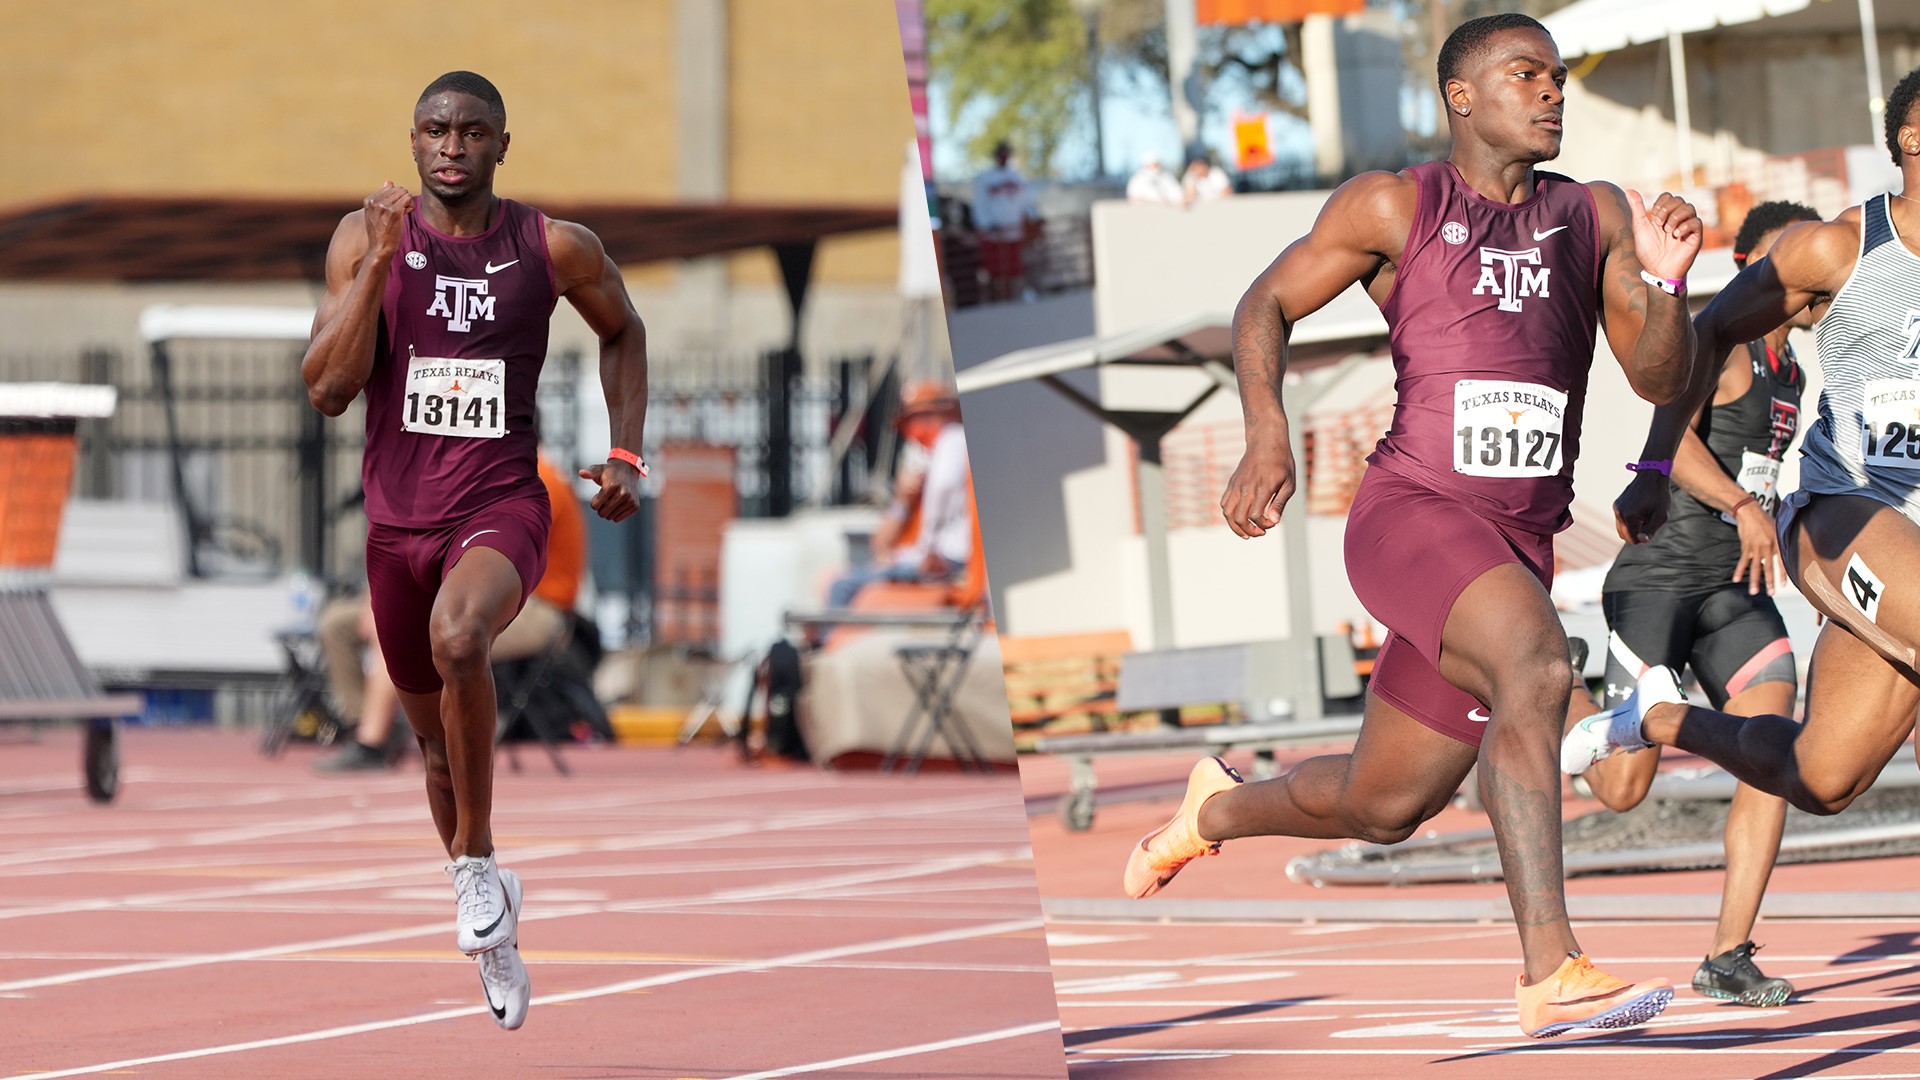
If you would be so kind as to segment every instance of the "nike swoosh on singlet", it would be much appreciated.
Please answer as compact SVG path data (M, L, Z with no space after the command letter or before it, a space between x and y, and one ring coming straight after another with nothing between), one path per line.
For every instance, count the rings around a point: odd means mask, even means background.
M497 533L501 530L483 530L472 535L460 545L463 549L469 545L472 541L480 536L490 533Z
M1532 235L1534 241L1541 241L1557 232L1569 228L1565 224L1554 228L1543 231L1535 230Z
M490 275L500 270L502 270L516 264L521 260L518 259L496 266L489 261L485 267L485 272Z
M1491 716L1478 709L1473 709L1468 712L1467 717L1471 722L1478 723L1486 723L1490 722Z

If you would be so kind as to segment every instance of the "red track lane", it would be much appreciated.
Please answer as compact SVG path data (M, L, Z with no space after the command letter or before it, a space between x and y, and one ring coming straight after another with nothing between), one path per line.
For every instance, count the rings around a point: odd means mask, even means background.
M89 806L79 789L78 738L64 729L0 745L0 1077L102 1074L170 1078L484 1075L664 1079L799 1076L1060 1078L1064 1068L1024 819L1013 777L835 775L804 769L749 769L716 748L570 750L571 778L555 775L539 748L520 748L521 774L500 766L494 819L497 852L527 885L520 944L534 983L534 1006L523 1030L502 1033L484 1011L476 967L452 948L452 896L415 767L395 773L314 776L308 746L266 762L243 733L131 729L123 738L123 792L112 806Z
M1228 843L1220 856L1192 863L1161 895L1167 899L1309 901L1327 905L1318 917L1253 924L1049 917L1048 930L1071 1075L1092 1080L1229 1080L1286 1076L1377 1078L1404 1074L1496 1080L1592 1072L1607 1079L1752 1080L1759 1077L1920 1078L1920 930L1913 919L1768 918L1755 929L1764 970L1790 978L1802 993L1786 1008L1756 1010L1700 998L1687 985L1712 936L1711 921L1676 919L1650 902L1644 919L1576 922L1580 943L1604 967L1625 978L1666 977L1680 988L1666 1013L1642 1030L1545 1041L1525 1039L1518 1031L1511 989L1520 967L1517 940L1510 922L1422 923L1364 921L1368 901L1505 900L1500 884L1322 888L1294 885L1283 876L1286 860L1330 842L1266 839ZM1043 898L1119 898L1120 869L1132 843L1165 820L1178 797L1101 805L1092 831L1072 834L1051 813L1030 819ZM1920 888L1920 857L1779 867L1768 894L1893 893ZM1569 897L1717 896L1722 875L1716 871L1574 878ZM1192 757L1142 757L1101 763L1103 790L1183 779ZM1031 756L1021 763L1029 797L1053 795L1067 788L1063 763ZM1485 827L1485 816L1450 809L1430 825L1441 833ZM1568 801L1569 817L1598 805Z

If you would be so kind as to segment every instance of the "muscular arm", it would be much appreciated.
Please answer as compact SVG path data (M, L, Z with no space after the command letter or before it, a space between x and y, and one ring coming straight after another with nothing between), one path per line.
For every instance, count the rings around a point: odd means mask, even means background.
M1641 276L1643 269L1661 277L1684 278L1700 245L1700 224L1689 205L1665 195L1646 214L1636 212L1634 202L1615 185L1600 182L1587 185L1594 196L1603 251L1601 323L1610 347L1637 395L1658 405L1676 401L1688 390L1695 343L1686 301L1649 285Z
M1713 402L1707 402L1697 409L1691 423L1683 427L1679 445L1673 454L1672 479L1680 488L1711 508L1729 511L1748 494L1724 469L1700 436L1698 430L1707 409ZM1727 377L1726 366L1733 355L1744 355L1744 349L1736 349L1733 353L1723 354L1720 363L1705 370L1716 385L1724 384Z
M1786 230L1765 258L1748 266L1694 319L1695 357L1690 381L1677 400L1657 406L1642 453L1643 460L1675 460L1685 434L1717 385L1725 357L1739 344L1765 336L1810 304L1825 304L1850 271L1859 233L1844 220L1833 223L1799 223ZM1641 473L1614 504L1622 539L1636 543L1649 539L1664 518L1664 506L1652 511L1665 492L1664 480L1656 473Z
M404 219L413 202L407 189L388 183L364 201L363 208L344 216L331 240L326 260L327 292L317 311L309 348L302 361L302 372L312 404L327 416L339 416L360 392L370 376L374 360L381 305L392 258L400 241Z
M1246 428L1247 450L1222 499L1222 510L1234 532L1244 537L1258 536L1279 523L1280 513L1294 489L1293 464L1282 394L1290 329L1300 319L1325 305L1358 280L1371 282L1382 269L1400 258L1411 222L1415 196L1414 182L1396 174L1377 172L1358 175L1333 192L1309 233L1286 248L1255 280L1237 304L1232 323L1233 354Z
M593 232L574 223L548 220L547 234L558 290L570 302L599 339L601 380L609 411L613 446L642 454L644 421L649 398L645 326L634 308L619 271ZM618 522L638 507L628 505L639 476L626 462L610 462L606 467L597 466L602 489L591 505L603 516Z

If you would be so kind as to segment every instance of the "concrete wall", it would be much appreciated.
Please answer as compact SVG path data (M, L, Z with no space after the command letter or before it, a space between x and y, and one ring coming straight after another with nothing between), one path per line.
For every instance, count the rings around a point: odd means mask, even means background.
M902 151L913 135L893 8L870 0L815 0L802 6L770 0L600 0L542 7L496 0L474 0L457 11L346 0L328 4L262 5L220 0L185 5L104 0L80 5L6 4L6 34L0 34L0 93L13 103L6 126L7 167L0 171L0 211L94 194L338 198L344 214L385 179L418 185L404 142L413 104L424 85L446 70L472 69L495 81L506 101L513 144L497 183L500 193L536 204L556 200L668 202L684 196L683 158L716 159L703 196L752 202L897 204ZM692 349L760 350L787 341L786 305L770 253L748 252L710 265L627 267L627 276L661 353ZM893 233L825 241L819 250L807 342L811 352L890 351L900 338L901 308L893 294L899 256ZM682 78L688 58L720 67L719 78ZM684 296L680 278L701 275L718 285ZM0 318L18 345L17 325L0 306Z

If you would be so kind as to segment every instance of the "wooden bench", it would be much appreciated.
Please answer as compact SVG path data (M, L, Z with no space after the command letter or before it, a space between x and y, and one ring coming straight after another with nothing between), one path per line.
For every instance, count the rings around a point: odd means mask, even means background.
M1091 826L1097 801L1096 757L1187 750L1208 755L1249 748L1255 752L1254 779L1275 775L1274 751L1277 747L1344 741L1358 734L1361 715L1296 720L1290 716L1287 642L1269 641L1240 644L1126 654L1114 696L1118 711L1171 710L1190 705L1222 704L1236 707L1247 721L1186 727L1169 726L1147 731L1052 736L1036 740L1033 751L1068 758L1071 775L1069 793L1059 806L1068 828L1079 831ZM1354 697L1361 691L1349 636L1325 635L1318 640L1320 683L1328 697Z
M1070 715L1087 714L1094 729L1105 731L1109 720L1119 715L1115 702L1121 657L1132 650L1131 634L1122 630L1089 633L1033 636L1002 635L999 640L1012 720L1015 730L1041 728Z

